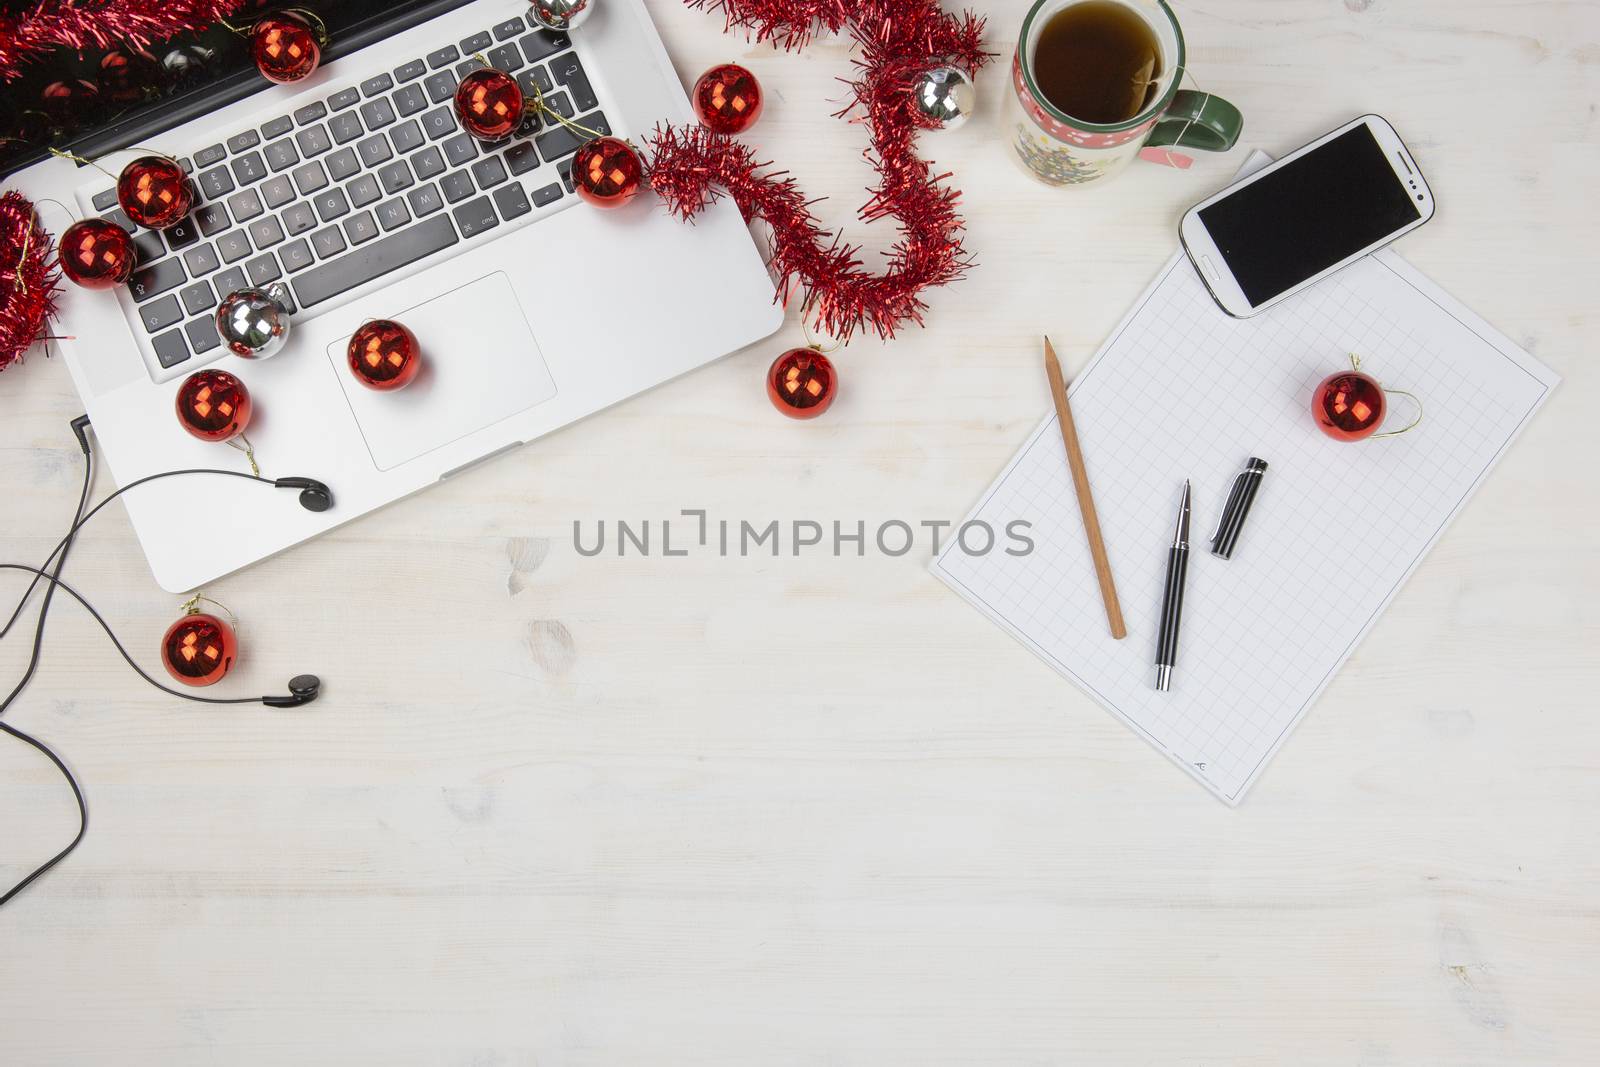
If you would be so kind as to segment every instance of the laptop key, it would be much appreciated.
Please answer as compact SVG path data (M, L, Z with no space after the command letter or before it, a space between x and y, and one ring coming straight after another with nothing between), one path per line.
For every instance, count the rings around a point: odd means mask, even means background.
M578 109L587 111L598 106L598 102L576 52L569 52L552 61L550 67L557 83L566 87L572 93L573 99Z
M284 210L281 217L286 230L289 236L296 236L313 228L317 225L317 218L311 204L304 200Z
M468 238L498 225L498 221L489 197L483 196L454 208L452 212L464 238Z
M226 168L218 167L204 172L198 177L197 182L200 191L207 199L217 200L233 191L235 186L231 176Z
M248 284L248 280L242 268L231 267L214 276L213 281L217 292L227 294L244 287Z
M451 108L446 105L435 109L422 116L421 121L422 128L430 140L435 140L455 132L457 128L456 119Z
M402 155L419 147L425 142L420 126L416 120L408 120L390 130L389 136L395 150Z
M359 102L360 98L359 90L353 86L332 94L328 99L327 103L334 112L338 112L353 106Z
M577 113L567 92L557 92L547 93L544 98L545 104L553 111L565 118L571 118Z
M505 160L510 170L513 175L520 175L538 167L540 161L534 144L527 141L519 141L511 146L505 155Z
M557 160L573 153L588 136L575 134L565 126L555 124L537 136L536 141L541 157L547 161ZM577 124L604 134L610 134L610 129L603 112L595 112L577 120Z
M375 202L381 198L382 191L374 174L362 174L348 184L347 188L352 204L359 208Z
M283 246L278 253L280 259L285 269L292 274L308 268L313 265L314 259L308 242L304 239L299 239Z
M267 216L252 224L249 228L250 235L257 249L263 250L279 243L284 240L284 233L281 225L277 218L272 216Z
M180 291L179 296L187 314L194 315L215 306L217 301L209 283L203 279L185 288Z
M490 156L481 160L471 168L474 179L480 189L487 190L507 180L506 170L498 157Z
M419 180L427 180L445 171L446 165L442 156L437 148L431 146L413 155L410 160L412 168Z
M214 318L208 315L190 320L183 329L195 354L202 354L221 345L221 339L216 327Z
M345 233L352 245L359 245L378 236L378 228L371 212L363 211L345 220L342 225Z
M538 62L554 54L570 47L570 41L566 34L536 28L533 32L523 35L518 42L528 62Z
M448 140L443 145L446 158L452 167L464 165L477 157L477 151L475 143L469 135L462 133Z
M396 197L379 205L374 212L379 225L385 232L389 232L410 221L410 215L403 199Z
M542 207L559 200L563 194L562 189L559 183L552 183L536 191L533 195L533 202L535 206Z
M525 62L520 51L515 43L500 45L488 52L487 57L491 66L508 73L514 72L523 66Z
M245 189L229 198L228 205L235 220L242 223L254 218L265 210L256 189Z
M327 172L332 181L339 182L344 180L359 171L361 167L354 150L350 148L343 148L328 156L324 161Z
M236 157L230 164L234 177L241 186L251 184L266 176L267 170L260 153L251 151L243 155Z
M308 159L321 154L332 147L330 136L326 128L319 124L298 131L295 136L295 140L300 149L302 157Z
M159 363L164 368L170 368L190 358L190 353L184 339L184 331L174 330L155 338L152 343Z
M92 203L96 211L106 211L118 204L117 192L115 188L97 193L92 196Z
M317 214L321 221L325 223L341 217L349 212L350 206L343 189L334 188L321 193L314 201ZM363 176L359 181L366 180L369 176Z
M280 172L298 163L300 159L292 140L286 138L267 145L263 152L266 162L273 172Z
M326 259L343 251L346 247L342 231L336 224L318 231L311 236L312 245L320 259Z
M295 199L295 189L288 175L277 175L262 183L259 189L259 194L268 208L275 209Z
M364 165L369 168L374 168L392 158L393 153L386 138L379 133L358 143L356 147Z
M147 332L153 334L180 321L184 317L176 296L169 294L140 307L139 312L141 320Z
M268 121L259 128L263 138L268 141L283 136L293 129L293 120L286 115Z
M524 25L520 17L516 17L496 25L493 29L494 35L497 40L503 41L516 36L523 31Z
M427 70L426 63L421 59L416 59L408 62L395 69L393 75L396 82L406 82L422 76Z
M295 186L302 195L309 195L323 189L329 184L329 180L320 163L313 161L293 171L293 175Z
M368 130L375 131L383 128L393 123L396 119L395 111L387 98L378 98L364 103L360 109L361 116Z
M143 230L134 233L133 239L136 255L136 265L142 266L159 260L166 255L166 249L159 233L155 231Z
M276 280L282 277L282 272L275 257L269 252L249 261L245 266L247 273L253 285L260 286Z
M191 277L200 278L219 269L221 265L215 250L209 243L190 250L184 254L183 259Z
M197 224L191 216L187 216L177 223L163 231L168 247L175 251L194 243L199 237Z
M321 101L315 101L298 109L293 112L293 118L297 125L304 126L318 119L325 117L328 112L327 106Z
M502 218L509 221L533 210L519 183L514 182L497 189L493 194L493 199Z
M454 45L448 45L440 49L430 53L426 57L429 67L436 70L449 64L458 58L459 54Z
M455 93L458 80L452 70L443 70L429 76L423 83L424 88L431 102L439 103L452 97Z
M398 160L377 172L385 194L392 194L400 192L415 183L409 168L404 160Z
M461 41L460 45L462 54L468 56L492 46L493 38L489 31L481 31Z
M459 238L447 214L438 214L395 232L338 258L297 275L291 283L302 308L313 306L457 243Z
M410 205L413 213L420 218L443 208L444 204L439 188L435 183L430 182L406 193L406 198Z
M248 238L243 229L235 229L221 236L217 241L217 249L224 263L232 264L251 254L252 250Z
M426 108L429 102L428 97L423 87L419 85L412 84L403 86L393 94L392 99L399 115L403 117L412 115Z
M457 78L463 78L473 71L488 66L486 61L475 56L471 56L457 64L454 69Z
M531 97L537 97L539 93L549 94L554 91L554 82L545 66L539 65L517 74L517 79L526 96Z
M130 293L136 301L141 302L157 296L183 284L187 279L181 264L176 258L170 258L150 265L135 271L129 282ZM151 332L160 327L151 327Z
M227 146L230 152L239 153L255 146L260 143L260 136L253 130L247 130L234 136L227 141Z
M328 123L328 127L334 141L339 144L345 144L364 135L365 131L356 112L343 112L334 116Z
M226 158L227 151L221 143L201 149L194 153L193 160L197 167L204 168L212 166Z
M196 208L193 216L198 224L202 235L207 237L212 236L228 227L231 221L225 208L220 204L206 204Z
M475 194L476 190L469 175L464 171L456 171L446 176L441 182L442 191L447 201L451 203L457 203Z
M374 97L393 88L394 82L390 75L385 72L364 80L360 85L362 96L370 98Z

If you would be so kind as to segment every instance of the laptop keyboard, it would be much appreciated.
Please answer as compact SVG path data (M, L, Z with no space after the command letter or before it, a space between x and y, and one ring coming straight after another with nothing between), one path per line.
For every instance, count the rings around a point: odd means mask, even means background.
M299 310L311 312L327 301L457 244L490 240L496 227L558 202L571 193L570 158L584 138L556 122L529 117L512 135L498 142L478 142L460 128L452 99L460 77L481 64L475 53L516 77L530 98L538 87L549 107L593 131L612 132L570 39L515 17L381 73L180 158L193 181L197 204L189 217L166 231L138 230L117 207L114 188L92 195L94 208L135 234L139 262L128 289L160 367L189 369L224 354L212 315L220 297L243 286L285 281Z

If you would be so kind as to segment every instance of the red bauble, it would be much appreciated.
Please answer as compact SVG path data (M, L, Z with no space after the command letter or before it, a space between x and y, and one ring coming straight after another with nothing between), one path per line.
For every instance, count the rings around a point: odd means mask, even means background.
M161 66L149 52L142 49L131 48L110 51L102 59L99 66L100 83L104 97L120 107L132 106L158 94L162 89Z
M1350 369L1330 375L1319 383L1312 398L1312 412L1319 428L1331 438L1341 441L1356 441L1371 436L1383 422L1387 405L1386 393L1373 377Z
M178 418L184 429L192 435L207 442L225 442L241 434L249 423L253 407L249 392L240 380L228 372L208 369L191 374L178 389L175 406Z
M187 176L175 160L157 156L145 156L133 160L124 167L118 179L117 192L119 205L132 221L152 229L163 229L173 226L187 216L193 201L193 188Z
M99 88L92 82L82 79L68 79L47 84L40 92L40 108L61 126L70 129L80 127L93 118L100 102Z
M206 613L190 613L179 619L164 634L161 644L161 658L166 670L176 681L189 686L207 686L221 680L232 668L237 658L237 639L233 628L221 618Z
M696 83L692 97L694 109L701 123L714 132L725 134L739 134L755 123L763 108L763 93L752 72L737 64L729 63L716 66L705 72Z
M621 207L636 195L643 181L643 163L638 153L626 141L610 136L592 138L581 146L573 157L571 172L577 194L587 202L601 208Z
M403 324L390 320L373 320L362 325L350 339L347 350L349 367L363 385L376 390L387 391L403 388L414 380L421 368L421 352L415 336Z
M250 49L252 58L262 76L276 83L291 83L304 79L316 69L320 61L320 47L316 32L306 19L292 12L284 11L265 16L255 23L250 34Z
M515 78L504 71L491 68L480 68L469 72L461 81L454 96L458 116L466 132L482 140L497 140L510 135L523 120L525 105L524 95Z
M108 289L127 282L133 273L136 257L136 251L131 235L119 225L103 219L89 218L74 223L65 230L58 241L58 261L62 273L76 285L90 289Z
M774 406L784 415L798 419L816 418L829 408L837 393L837 374L830 360L815 348L803 347L786 351L772 363L767 376L767 392Z

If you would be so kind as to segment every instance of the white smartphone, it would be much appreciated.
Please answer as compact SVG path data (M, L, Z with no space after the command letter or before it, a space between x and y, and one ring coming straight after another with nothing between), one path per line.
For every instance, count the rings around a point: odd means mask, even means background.
M1391 125L1379 116L1367 115L1332 131L1190 209L1179 224L1182 245L1216 302L1231 316L1253 316L1426 222L1434 213L1434 198L1414 159Z

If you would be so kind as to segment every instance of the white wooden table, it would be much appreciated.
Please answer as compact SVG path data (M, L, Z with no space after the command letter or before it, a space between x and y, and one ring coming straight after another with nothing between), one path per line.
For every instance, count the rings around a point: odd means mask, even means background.
M0 1063L393 1064L1595 1063L1600 1057L1600 776L1596 332L1600 12L1560 0L1190 0L1179 5L1197 77L1246 111L1246 144L1282 152L1360 112L1381 111L1408 137L1443 206L1401 253L1564 375L1563 387L1400 596L1240 809L1226 809L928 575L925 551L901 558L580 557L572 523L670 517L686 507L733 519L958 519L1048 405L1036 338L1047 330L1074 372L1173 248L1176 218L1236 168L1242 149L1183 173L1142 165L1103 189L1061 194L1030 185L1003 156L994 125L1023 0L988 4L996 62L981 76L982 115L963 130L923 141L962 187L978 270L935 298L927 329L845 350L841 400L812 425L781 420L763 398L761 373L798 329L208 589L243 618L245 653L228 693L276 692L291 673L321 672L325 696L305 712L197 710L138 685L75 606L58 605L38 680L8 718L60 747L87 784L92 829L77 855L0 913ZM852 222L867 177L861 131L830 118L850 56L837 41L785 56L721 35L719 17L652 2L685 82L717 60L746 61L771 95L756 137L852 235L886 246L893 231ZM38 354L0 376L0 534L8 559L42 558L70 510L81 458L64 424L79 409L63 366ZM179 602L156 588L118 508L86 530L70 568L149 666ZM0 744L0 880L9 883L71 837L71 798L51 767L19 743ZM0 645L0 678L21 671L24 640Z

